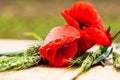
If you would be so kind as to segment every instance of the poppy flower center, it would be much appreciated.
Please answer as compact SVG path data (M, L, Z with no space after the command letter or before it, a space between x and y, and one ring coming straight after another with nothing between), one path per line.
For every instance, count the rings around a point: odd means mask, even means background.
M80 23L79 25L81 30L82 30L87 27L84 23Z

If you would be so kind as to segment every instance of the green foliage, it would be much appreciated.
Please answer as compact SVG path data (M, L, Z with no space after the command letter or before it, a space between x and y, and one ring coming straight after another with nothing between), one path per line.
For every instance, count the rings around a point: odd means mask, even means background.
M79 61L76 61L76 63L72 64L72 66L74 66L74 64L76 64L77 63L77 65L81 65L79 66L79 73L74 77L73 80L76 80L81 74L83 74L84 72L87 72L94 65L93 63L96 58L98 58L100 54L101 55L102 53L101 54L98 51L101 51L100 49L102 48L99 48L99 50L96 51L94 52L92 51L87 53L89 55L85 56L85 58L79 62ZM85 55L81 55L81 57L80 58ZM78 62L80 63L78 64ZM85 54L86 54L86 53ZM78 59L77 59L78 60Z
M38 17L30 18L21 16L19 17L9 17L1 16L0 19L0 38L16 38L23 39L21 38L28 39L33 39L30 37L24 36L23 33L26 32L34 32L36 33L43 38L45 38L45 37L50 30L54 27L62 25L65 25L66 23L60 16L51 18L42 17ZM105 26L107 29L109 25L111 28L111 33L114 34L115 34L115 33L119 28L120 26L119 21L120 23L120 18L117 18L117 20L113 20L108 18L109 17L104 17L106 18L103 18L105 25Z
M113 64L116 70L120 71L120 54L116 52L114 52L113 55Z
M39 44L37 45L32 46L26 50L22 52L18 52L14 53L15 52L11 53L4 53L0 54L0 56L5 56L5 58L1 58L0 61L0 72L7 71L19 70L26 69L33 66L38 65L38 64L41 60L42 59L39 52L38 51L38 50L40 46Z
M8 57L4 59L0 60L0 72L4 71L15 70L20 70L28 68L39 64L37 63L39 62L41 57L37 54L32 55L34 54L30 55L22 56Z
M24 35L23 34L23 33L28 32L34 32L43 38L45 38L45 37L50 30L54 27L65 24L64 20L61 19L61 17L47 18L49 19L41 17L31 18L20 16L22 17L9 17L1 16L0 19L0 38L18 38L23 39L21 38L29 39L32 37L28 37Z

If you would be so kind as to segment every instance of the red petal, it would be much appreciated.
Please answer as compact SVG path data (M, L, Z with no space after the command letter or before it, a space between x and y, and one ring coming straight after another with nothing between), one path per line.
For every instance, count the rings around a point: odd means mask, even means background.
M52 64L55 66L67 65L69 58L70 58L74 57L77 52L78 48L77 50L77 43L75 42L72 43L64 45L57 50L56 53L57 53Z
M103 23L98 13L94 7L90 4L86 2L85 2L81 1L83 2L78 2L74 4L73 5L71 9L64 9L61 13L68 23L70 25L75 27L79 30L81 26L79 25L81 24L85 24L85 26L90 27L90 26L95 27L99 27L97 28L103 29Z
M108 36L109 35L106 35L105 31L97 28L91 28L93 27L84 29L85 33L86 31L86 36L89 41L96 44L100 44L106 46L110 46L111 44L111 42Z
M52 66L63 66L67 64L68 62L63 61L66 60L66 59L74 57L74 56L77 52L77 45L75 41L76 39L80 38L80 34L78 30L73 27L69 26L64 26L62 27L57 27L52 29L44 41L43 45L39 48L41 49L39 49L42 56L44 58L48 60Z
M94 45L96 44L92 43L86 39L88 38L85 37L85 35L83 36L80 37L82 38L78 39L77 43L78 41L78 46L79 52L78 53L80 54L84 52L90 48Z
M79 30L80 30L79 23L72 18L69 14L70 11L66 9L61 12L62 15L66 20L69 25L73 26Z

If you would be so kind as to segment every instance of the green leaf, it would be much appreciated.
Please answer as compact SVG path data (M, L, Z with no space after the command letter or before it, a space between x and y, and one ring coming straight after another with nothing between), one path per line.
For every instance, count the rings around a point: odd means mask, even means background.
M107 32L110 32L111 30L110 25L107 30Z
M120 34L120 29L112 38L112 42L113 42L118 38Z
M85 72L89 70L93 62L94 58L92 55L93 54L89 54L83 61L80 68L79 69L79 73L71 80L76 80L79 76L79 75L84 73Z
M43 43L43 39L35 33L33 32L25 32L24 35L31 36L38 40L41 44Z
M108 47L106 51L100 56L96 59L94 60L93 65L96 64L104 59L110 55L110 53L114 52L113 51L113 47Z

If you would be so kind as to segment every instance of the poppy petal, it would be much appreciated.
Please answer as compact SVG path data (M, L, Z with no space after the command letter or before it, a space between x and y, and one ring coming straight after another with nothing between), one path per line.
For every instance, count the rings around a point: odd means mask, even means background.
M69 59L74 57L78 50L77 45L77 43L75 42L74 42L64 45L57 50L56 53L53 63L54 67L55 66L67 65L66 62L67 64ZM59 63L59 64L58 65L58 63Z
M91 27L92 28L85 28L84 31L85 31L87 35L86 36L89 41L93 43L100 44L106 46L110 46L111 44L111 42L109 38L106 34L105 31L100 29ZM109 33L109 35L110 35L110 34Z
M77 40L78 48L79 52L77 53L79 54L83 53L90 48L96 44L94 43L93 43L87 40L87 38L83 36L81 36L81 38Z
M93 6L94 5L92 5L89 3L85 2L81 1L83 2L78 2L74 4L73 5L71 9L64 9L61 13L62 15L68 23L70 25L75 27L79 30L82 26L83 24L87 27L92 27L90 26L95 27L99 27L97 28L103 29L103 25L104 26L101 18L96 10Z
M80 38L80 34L78 30L73 27L66 25L68 26L57 27L53 28L48 35L44 41L43 45L41 46L39 50L43 58L48 60L52 66L65 66L68 62L66 61L65 63L65 60L70 58L74 57L74 56L77 52L78 48L77 50L77 44L75 40L78 40L76 39Z
M69 25L73 26L79 30L80 30L79 25L79 23L74 20L69 14L70 11L66 9L61 12L62 15L65 19Z

